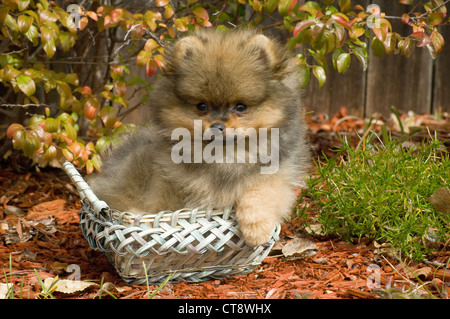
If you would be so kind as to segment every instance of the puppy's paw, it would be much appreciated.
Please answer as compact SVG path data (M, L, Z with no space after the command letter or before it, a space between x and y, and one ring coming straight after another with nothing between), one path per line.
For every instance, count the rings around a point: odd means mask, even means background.
M243 235L245 241L248 245L253 247L265 244L270 238L274 230L275 225L271 222L262 220L248 223L243 222L239 223L239 226Z

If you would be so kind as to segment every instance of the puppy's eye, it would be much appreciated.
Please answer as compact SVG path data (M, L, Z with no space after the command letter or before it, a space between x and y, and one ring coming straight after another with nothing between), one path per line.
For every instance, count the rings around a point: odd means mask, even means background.
M237 113L241 113L247 110L247 106L245 104L239 103L234 106L233 111Z
M196 105L197 110L201 112L201 113L205 113L208 112L208 107L206 103L202 102L201 102Z

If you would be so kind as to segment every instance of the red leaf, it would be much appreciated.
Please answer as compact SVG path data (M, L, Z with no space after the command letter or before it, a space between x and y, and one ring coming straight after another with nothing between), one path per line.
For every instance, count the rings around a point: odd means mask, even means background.
M97 116L99 112L99 103L96 99L91 97L87 99L84 105L84 114L86 118L90 120L94 120Z
M152 59L153 60L149 60L146 66L146 72L149 77L153 76L156 73L158 69L158 64Z
M121 81L117 81L115 84L116 92L117 90L117 95L122 97L123 96L125 95L127 87L125 82Z
M402 19L401 20L403 24L408 24L409 22L410 16L406 13L405 12L402 16Z
M81 88L81 93L87 95L92 95L92 91L90 87L86 86L85 86Z
M295 27L293 31L293 36L295 37L303 30L309 26L315 23L314 21L310 20L304 20L300 22L295 26Z
M6 134L8 138L12 138L16 132L24 129L24 127L20 124L14 123L16 124L11 124L8 128Z
M209 15L207 11L202 7L198 7L192 10L192 11L195 16L204 20L208 20L209 19Z
M158 7L162 7L166 5L171 1L167 0L156 0L155 3L156 6Z
M332 17L337 23L343 26L348 29L351 29L351 26L348 20L347 20L342 16L337 14L333 14Z

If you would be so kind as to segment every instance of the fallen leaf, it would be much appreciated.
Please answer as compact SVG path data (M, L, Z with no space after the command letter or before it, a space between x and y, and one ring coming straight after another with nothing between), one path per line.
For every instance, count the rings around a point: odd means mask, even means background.
M9 291L12 287L12 284L10 283L6 284L4 283L0 283L0 299L6 299L7 296Z
M49 216L55 216L55 214L59 212L64 211L64 207L67 203L67 201L62 199L57 199L50 201L44 202L35 206L31 208L27 215L27 219L38 219L43 218Z
M423 280L429 278L433 271L431 267L424 267L422 268L411 270L407 272L408 278L413 279L419 278L419 279Z
M435 193L430 196L428 200L432 204L436 211L449 214L450 212L450 191L447 187L443 187L445 188L438 189Z
M21 209L17 207L8 205L7 207L6 205L5 214L8 215L14 215L20 217L21 217L27 214Z
M46 217L46 218L34 221L30 221L20 218L15 225L10 227L6 230L5 239L5 244L13 244L21 242L25 242L31 239L39 232L43 233L47 235L52 234L56 232L56 228L54 226L54 221L52 217Z
M323 225L319 223L315 223L317 224L310 224L309 226L305 227L305 231L309 234L315 236L320 236L325 235L325 233L323 229Z
M98 284L91 282L76 280L71 280L61 279L56 282L56 288L54 291L63 293L67 294L71 294L77 292L82 291L92 286L98 286ZM44 286L48 289L49 289L53 282L55 278L53 278L49 277L44 280Z
M315 254L317 252L313 251L318 248L317 247L311 240L304 238L294 238L286 243L282 248L282 252L285 257L290 257L301 258L311 256Z

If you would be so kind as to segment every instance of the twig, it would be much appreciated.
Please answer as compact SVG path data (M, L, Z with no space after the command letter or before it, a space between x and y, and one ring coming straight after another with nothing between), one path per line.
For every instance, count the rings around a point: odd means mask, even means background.
M50 106L45 104L41 104L42 103L38 104L0 104L0 107L10 108L15 107L20 107L25 108L34 106L36 107L45 106L43 107L55 108L54 106Z

